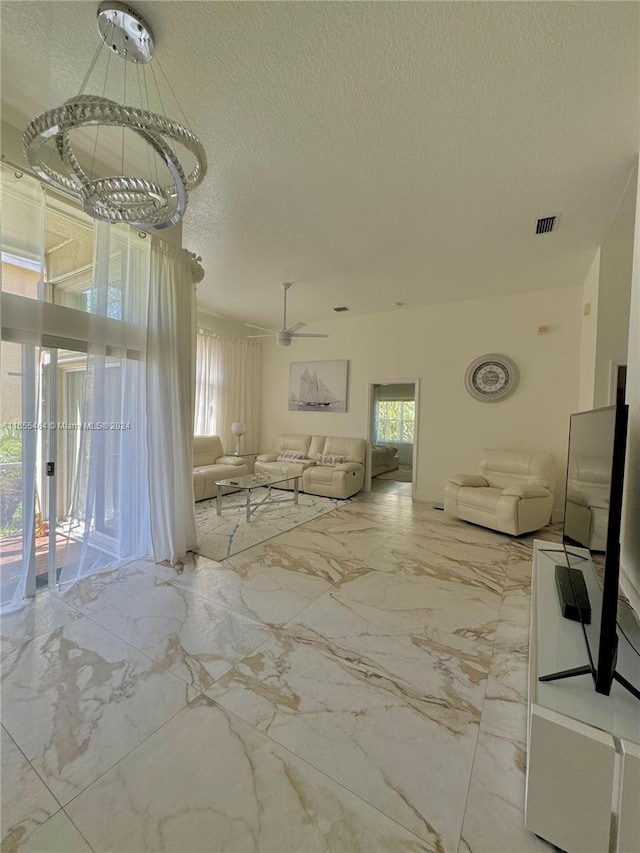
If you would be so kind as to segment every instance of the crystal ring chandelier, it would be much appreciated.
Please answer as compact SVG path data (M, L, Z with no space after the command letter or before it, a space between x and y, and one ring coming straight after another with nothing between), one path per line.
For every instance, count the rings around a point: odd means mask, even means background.
M149 109L149 85L143 70L154 54L153 36L147 22L129 5L109 0L98 7L98 28L102 40L78 95L33 119L23 134L24 153L34 171L46 182L77 197L86 213L96 219L111 222L124 222L136 227L160 229L170 227L181 220L187 207L189 192L203 181L207 167L206 154L202 143L189 128ZM109 53L102 96L82 94L104 46L136 67L141 107L119 103L105 96L109 66ZM108 177L95 176L93 172L100 128L122 128L122 174ZM138 174L125 176L125 131L134 134L145 146L147 175L140 176L140 164L135 164ZM71 133L86 128L96 128L90 168L84 168L71 142ZM176 152L178 144L190 155L193 164L187 175ZM158 164L165 169L167 180L159 179ZM154 73L153 79L161 107L162 97ZM113 159L115 153L113 143L104 160ZM54 152L59 160L58 169L50 164ZM125 64L123 102L126 98L127 81Z

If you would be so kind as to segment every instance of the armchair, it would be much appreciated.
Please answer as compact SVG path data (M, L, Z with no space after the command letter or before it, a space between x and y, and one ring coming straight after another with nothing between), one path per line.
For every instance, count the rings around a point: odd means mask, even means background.
M565 507L565 534L593 551L605 551L609 510L609 497L611 485L611 458L577 455L570 458L567 484L567 495Z
M555 462L550 454L503 450L484 449L482 453L476 474L458 474L451 477L445 488L445 511L461 519L516 536L539 529L549 523L553 506L553 489L555 478Z
M232 478L248 474L249 470L243 459L235 456L224 456L221 438L215 434L207 436L195 436L193 447L193 473L194 495L196 501L214 497L216 493L215 480Z

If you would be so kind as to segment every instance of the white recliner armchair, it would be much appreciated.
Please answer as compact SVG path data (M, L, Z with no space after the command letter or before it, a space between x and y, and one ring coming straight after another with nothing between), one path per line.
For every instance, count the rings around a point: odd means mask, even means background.
M564 534L593 551L605 551L609 512L609 500L611 484L611 458L582 455L570 456L567 484L567 494L565 507Z
M504 450L484 449L482 453L476 474L458 474L451 477L445 488L445 511L458 518L516 536L539 529L549 523L553 506L553 489L555 481L555 463L551 454Z
M196 501L214 497L217 493L216 480L234 478L248 474L249 470L243 458L230 455L224 456L221 438L216 435L194 436L193 447L193 473L194 495ZM233 489L225 489L226 492Z

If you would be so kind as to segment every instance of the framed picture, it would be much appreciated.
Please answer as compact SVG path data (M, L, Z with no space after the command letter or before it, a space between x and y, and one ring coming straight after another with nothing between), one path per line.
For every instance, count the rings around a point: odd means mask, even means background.
M289 391L289 401L288 410L293 411L334 412L347 412L348 360L323 360L325 361L296 362L290 363Z

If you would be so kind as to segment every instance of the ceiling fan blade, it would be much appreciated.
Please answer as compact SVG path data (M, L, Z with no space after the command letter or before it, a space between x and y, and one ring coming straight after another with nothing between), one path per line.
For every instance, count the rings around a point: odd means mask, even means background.
M326 338L330 336L327 334L323 334L301 333L292 333L291 336L293 337L316 338Z
M268 329L264 327L253 324L247 323L243 324L248 327L258 329L262 331L269 332L272 334L278 334L277 330Z
M308 324L302 323L298 323L293 326L285 330L291 334L295 334L299 329L303 328L303 327Z
M245 337L250 338L269 338L274 336L271 334L263 334L261 335L248 335Z

